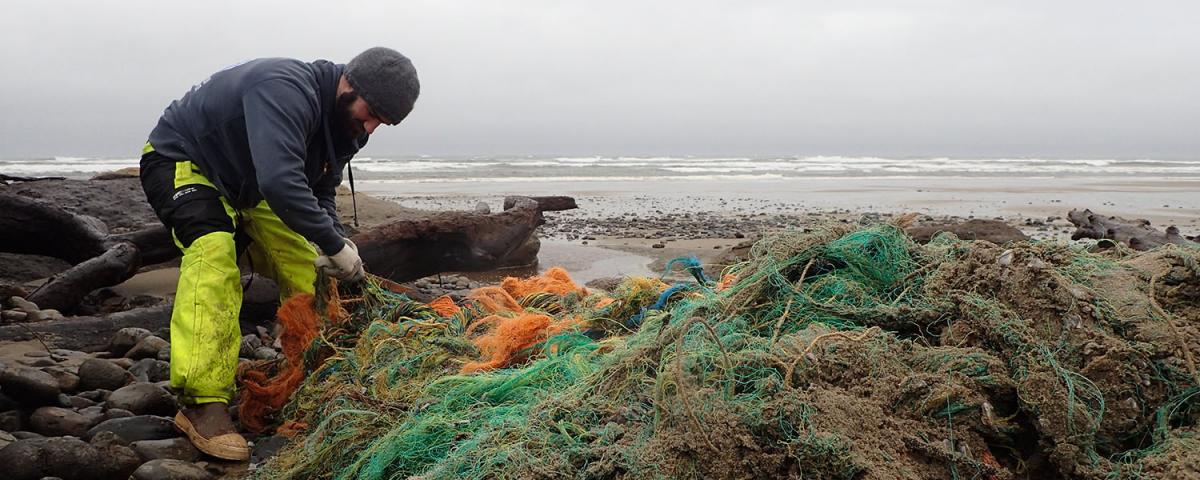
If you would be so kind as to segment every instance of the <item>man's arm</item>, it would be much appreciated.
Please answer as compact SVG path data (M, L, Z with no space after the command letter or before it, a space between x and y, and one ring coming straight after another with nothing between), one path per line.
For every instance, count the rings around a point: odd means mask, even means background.
M247 92L243 98L243 105L249 145L260 191L272 210L287 226L318 246L326 256L335 254L345 247L345 242L327 211L318 202L304 172L304 162L308 134L320 127L319 110L313 98L294 84L284 79L274 79L262 82Z
M336 197L337 187L342 183L342 175L340 171L326 173L317 184L312 187L319 206L324 209L333 222L334 227L340 235L345 236L344 228L337 213L336 202Z

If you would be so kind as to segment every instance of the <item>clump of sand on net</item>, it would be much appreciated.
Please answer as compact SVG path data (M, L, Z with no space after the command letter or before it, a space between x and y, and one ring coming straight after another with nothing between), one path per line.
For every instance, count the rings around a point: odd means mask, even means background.
M717 284L697 274L697 281L672 287L656 279L630 278L609 294L578 288L562 270L477 291L460 306L443 298L427 306L372 282L353 297L332 287L286 303L279 316L292 333L283 343L288 360L243 373L242 421L293 436L291 443L257 473L261 478L418 479L499 478L980 478L1187 478L1200 468L1200 440L1195 439L1198 391L1195 357L1200 356L1200 271L1197 251L1173 246L1141 254L1115 248L1095 253L1054 243L1001 246L941 236L928 245L916 245L893 225L837 227L765 238Z

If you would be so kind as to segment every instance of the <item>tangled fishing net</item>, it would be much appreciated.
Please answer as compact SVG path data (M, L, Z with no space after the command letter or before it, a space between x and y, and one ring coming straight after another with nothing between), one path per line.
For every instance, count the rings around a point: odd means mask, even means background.
M839 227L767 237L714 282L689 259L680 263L696 280L669 285L657 279L630 278L608 294L580 288L561 270L478 290L458 306L444 298L428 306L370 281L353 297L330 284L280 310L281 322L304 333L284 338L286 360L244 372L242 422L295 434L289 446L256 472L260 478L405 479L477 478L980 478L1190 478L1200 464L1196 425L1200 388L1194 357L1200 353L1200 270L1197 251L1173 246L1143 253L1039 243L1000 246L943 236L919 246L893 225Z

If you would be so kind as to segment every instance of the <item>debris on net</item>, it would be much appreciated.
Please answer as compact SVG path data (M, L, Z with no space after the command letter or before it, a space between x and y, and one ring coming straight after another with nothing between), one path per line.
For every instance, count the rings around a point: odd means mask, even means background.
M260 409L298 437L256 474L259 478L825 478L1184 478L1195 467L1200 396L1193 355L1200 352L1200 252L1174 245L1141 254L1118 249L1096 252L1054 243L989 244L943 236L919 246L893 225L862 227L837 226L764 238L717 282L696 274L697 283L671 286L655 279L630 278L609 294L578 288L562 270L475 291L462 305L425 305L369 282L359 298L338 300L335 289L325 289L307 304L320 331L298 357L291 351L275 378L292 379L296 368L305 373L289 404Z

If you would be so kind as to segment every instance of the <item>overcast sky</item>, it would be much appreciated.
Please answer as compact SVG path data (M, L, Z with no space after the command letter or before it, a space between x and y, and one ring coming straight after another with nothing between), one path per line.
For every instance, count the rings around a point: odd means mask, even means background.
M416 109L401 126L378 129L364 154L373 156L426 154L709 155L829 155L1200 159L1200 6L1198 1L1002 1L998 0L860 1L462 1L93 1L5 1L0 28L0 159L57 155L134 157L165 106L212 72L247 58L277 56L345 62L366 47L384 44L412 57L423 87Z

